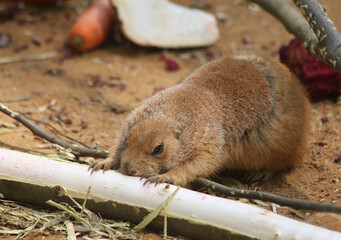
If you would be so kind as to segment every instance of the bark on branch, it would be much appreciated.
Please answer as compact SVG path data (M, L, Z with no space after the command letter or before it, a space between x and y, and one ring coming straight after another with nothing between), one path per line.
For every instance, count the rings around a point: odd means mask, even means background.
M326 63L341 73L341 34L337 29L334 24L327 15L325 10L321 4L316 0L292 0L301 11L304 17L305 17L316 36L318 41L308 41L308 46L307 48L310 53Z
M332 212L341 214L341 206L337 205L328 204L320 203L304 200L295 199L284 197L278 195L257 191L248 190L231 188L215 182L202 178L196 178L196 182L200 184L216 191L224 194L227 196L243 198L250 199L256 199L264 201L267 201L278 204L278 205L291 207L295 209L306 210L310 210L326 212Z
M288 0L248 0L259 5L282 22L288 32L305 42L309 53L316 58L324 62L341 74L341 34L327 15L322 5L316 0L292 0L295 5L300 9L304 17L292 6Z

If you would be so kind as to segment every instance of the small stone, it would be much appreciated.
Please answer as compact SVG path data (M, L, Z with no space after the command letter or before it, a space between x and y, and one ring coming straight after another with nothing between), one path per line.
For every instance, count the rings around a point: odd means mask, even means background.
M216 17L219 21L224 22L227 20L227 14L225 13L220 12L216 14Z
M48 74L52 76L57 76L65 73L65 70L57 68L55 69L50 69L46 71L46 74Z
M334 159L334 163L341 163L341 156L338 156L338 157Z
M95 57L91 59L92 62L98 64L102 62L102 59L97 57Z
M171 59L168 59L165 61L166 65L166 70L170 71L174 71L179 69L180 68L178 63Z
M110 107L111 112L115 113L116 114L121 114L125 112L125 110L117 106L113 105L111 106Z
M66 118L68 119L63 120L66 125L71 125L72 124L72 120L70 118Z
M242 43L246 45L254 44L253 43L254 41L249 37L248 36L244 36L242 39Z
M321 121L323 124L328 122L328 118L327 117L323 117L322 119L321 117Z
M34 35L31 39L31 41L34 45L39 46L41 46L41 42L40 38L39 38L35 36Z
M126 90L127 86L125 83L119 83L118 86L118 88L122 91Z
M159 236L155 234L149 233L148 234L144 234L141 239L142 240L161 240L163 239Z
M325 147L323 146L327 145L327 143L319 142L315 142L314 144L318 145L320 147Z
M341 181L337 178L336 178L331 181L334 183L339 183Z
M0 47L7 47L11 42L11 36L8 34L4 33L0 33Z

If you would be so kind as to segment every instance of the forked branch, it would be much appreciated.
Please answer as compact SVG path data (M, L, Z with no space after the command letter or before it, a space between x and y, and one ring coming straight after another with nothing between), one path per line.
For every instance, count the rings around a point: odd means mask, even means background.
M324 62L341 74L341 34L337 29L332 21L331 21L322 5L316 0L292 0L293 3L299 8L303 15L303 16L292 6L288 0L248 0L260 5L264 9L277 18L284 25L288 32L294 35L306 43L306 46L309 53L316 58Z

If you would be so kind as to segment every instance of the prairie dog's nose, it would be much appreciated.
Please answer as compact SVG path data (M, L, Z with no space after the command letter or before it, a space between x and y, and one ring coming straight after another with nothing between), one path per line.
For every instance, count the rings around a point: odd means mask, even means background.
M125 162L121 164L121 170L123 174L128 175L132 175L136 174L136 172L131 166L130 162Z

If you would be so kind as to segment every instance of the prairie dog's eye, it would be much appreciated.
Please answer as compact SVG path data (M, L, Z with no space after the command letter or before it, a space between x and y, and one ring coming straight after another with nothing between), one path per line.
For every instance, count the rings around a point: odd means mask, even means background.
M161 145L157 145L154 149L152 153L152 155L161 154L163 151L163 144L159 144Z

